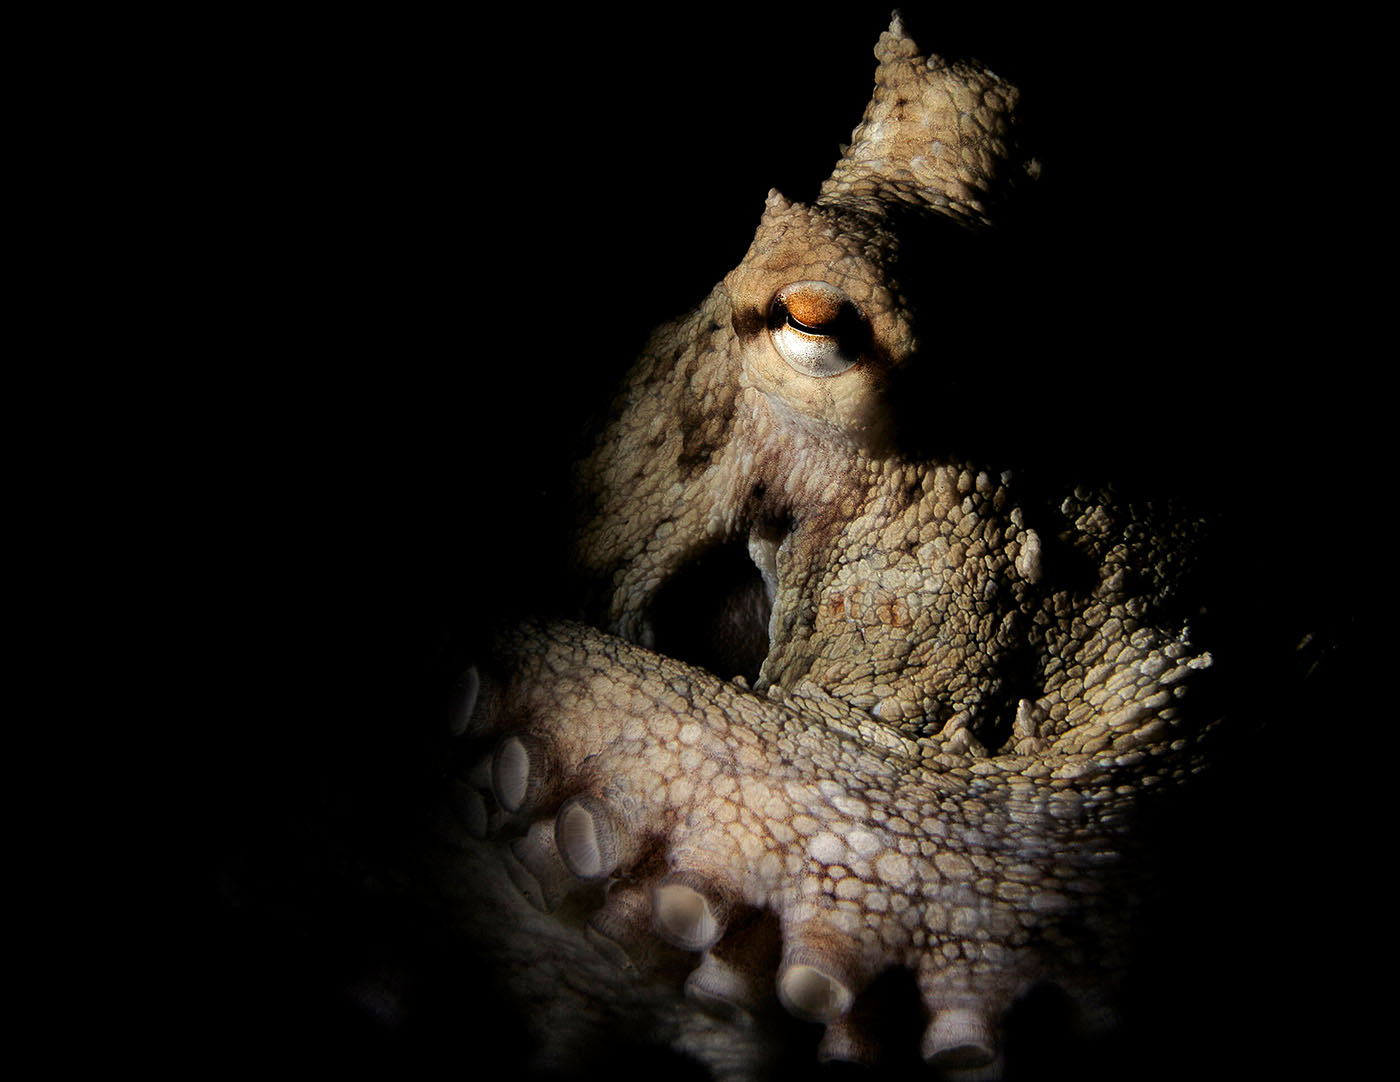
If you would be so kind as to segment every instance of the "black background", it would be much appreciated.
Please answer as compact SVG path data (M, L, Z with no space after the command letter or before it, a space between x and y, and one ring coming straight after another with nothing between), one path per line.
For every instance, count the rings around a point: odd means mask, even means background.
M170 195L189 211L191 357L206 389L185 415L192 451L183 490L200 545L190 598L213 629L188 669L202 693L193 782L199 837L174 858L193 873L180 1031L193 1062L461 1070L481 1078L511 1077L512 1022L417 914L385 900L362 870L396 847L437 767L452 681L488 622L553 605L562 532L563 464L651 326L694 303L743 255L770 185L797 199L812 196L867 102L883 8L854 6L837 15L722 4L666 16L524 9L422 23L404 15L250 20L200 38L188 53L190 99L164 105L182 164ZM1376 535L1362 435L1377 407L1360 374L1357 334L1373 293L1356 274L1351 245L1368 246L1367 159L1354 48L1366 28L1309 28L1173 9L1123 20L948 16L932 5L905 5L922 48L978 58L1023 87L1045 170L1023 250L1044 264L1046 328L1017 329L1028 366L1062 366L1068 399L1089 387L1085 431L1104 433L1103 454L1234 514L1242 609L1270 647L1299 622L1347 631ZM1369 811L1331 762L1353 726L1358 667L1331 653L1326 690L1281 702L1268 672L1250 700L1280 734L1239 751L1231 787L1207 795L1157 913L1125 1061L1139 1077L1285 1077L1347 1051L1358 1039L1336 960L1353 949L1363 898L1353 824ZM1014 365L965 382L966 408L994 425ZM348 989L394 988L395 1021L381 1024Z

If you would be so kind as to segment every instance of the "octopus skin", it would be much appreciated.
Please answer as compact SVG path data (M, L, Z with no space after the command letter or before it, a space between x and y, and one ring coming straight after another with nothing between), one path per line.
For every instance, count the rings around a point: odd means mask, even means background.
M1079 1031L1110 1025L1149 868L1136 827L1154 801L1182 790L1203 767L1202 743L1220 714L1209 695L1213 658L1193 634L1194 580L1208 524L1176 508L1063 477L1057 464L968 457L955 437L910 419L908 396L939 386L929 372L960 348L960 321L985 314L944 304L948 254L997 275L995 223L1039 169L1017 146L1017 89L988 71L921 53L896 17L877 47L876 94L833 174L810 204L771 193L749 254L691 314L655 333L616 397L593 449L576 468L578 619L526 620L499 630L465 679L455 797L463 822L445 894L529 1021L535 1069L565 1072L601 1062L611 1035L625 1032L691 1056L717 1079L766 1078L781 1071L793 1020L822 1027L815 1058L881 1064L891 1055L887 1002L904 994L915 1031L897 1035L933 1070L955 1077L999 1077L1018 1005L1052 987L1068 998ZM737 562L753 570L723 589L704 570Z

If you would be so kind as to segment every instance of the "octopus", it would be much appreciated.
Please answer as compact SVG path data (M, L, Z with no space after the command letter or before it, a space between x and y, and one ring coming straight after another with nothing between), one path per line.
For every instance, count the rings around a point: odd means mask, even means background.
M343 113L347 150L315 197L347 196L325 219L329 306L296 350L343 326L344 354L394 364L319 366L304 389L273 350L294 440L261 423L228 433L235 474L209 524L236 544L218 570L257 603L226 652L199 647L198 725L188 807L209 806L217 829L177 856L213 854L217 906L174 989L194 1016L173 1026L141 995L142 1035L192 1035L192 1055L403 1071L408 1066L535 1079L777 1079L856 1073L876 1079L1287 1077L1301 1058L1320 1076L1366 1077L1332 1062L1385 1030L1357 1024L1367 996L1347 967L1389 926L1366 824L1385 824L1384 715L1353 702L1378 670L1347 669L1334 615L1375 603L1386 565L1383 462L1325 426L1374 430L1341 366L1349 318L1330 318L1346 261L1312 259L1343 213L1324 139L1347 120L1339 48L1263 49L1253 20L1239 38L1158 24L1142 41L1052 40L1039 51L1065 84L993 54L990 70L940 27L904 20L863 30L837 64L807 45L832 24L783 12L757 28L749 14L712 27L703 70L733 86L719 47L748 73L786 67L776 96L745 85L688 121L646 80L674 67L680 34L618 49L619 97L663 102L670 126L588 129L574 154L553 128L490 124L482 191L463 194L438 152L462 97L387 78ZM756 135L783 161L807 152L803 124L846 65L857 69L829 142L849 134L876 70L875 96L839 161L822 135L809 185L780 168L728 206L719 173L751 169ZM577 187L584 175L628 205L665 195L669 217L642 216L679 258L665 272ZM546 106L575 75L540 27L511 24L481 40L510 44ZM501 207L502 243L475 244L468 291L440 209ZM316 112L272 105L294 147L347 79L310 79ZM711 174L680 198L654 159L663 140ZM684 229L701 217L744 230L711 266ZM457 35L446 34L441 66L408 49L402 74L459 70ZM308 687L250 680L277 649ZM650 308L662 291L699 305L643 342L639 332L682 307ZM303 261L290 260L287 295L314 301ZM306 238L303 202L290 201L289 235ZM378 22L372 48L298 55L383 56ZM451 199L433 200L427 176L449 177Z
M1048 1012L1077 1041L1112 1029L1135 949L1136 914L1156 874L1144 825L1169 812L1208 767L1211 735L1228 714L1202 615L1213 533L1209 515L1081 475L1073 456L1033 453L1036 441L969 438L979 419L940 426L926 404L955 393L970 326L982 334L992 316L980 301L1006 276L997 229L1041 171L1019 142L1017 88L988 69L922 51L896 16L878 42L874 97L830 177L808 203L771 191L747 255L690 314L655 331L613 400L591 449L575 467L572 565L579 619L524 619L499 629L462 679L454 798L461 822L445 897L527 1019L531 1068L566 1073L600 1061L621 1039L675 1050L718 1079L769 1078L799 1060L923 1065L950 1078L1028 1077L1024 1035ZM947 282L953 265L971 288Z

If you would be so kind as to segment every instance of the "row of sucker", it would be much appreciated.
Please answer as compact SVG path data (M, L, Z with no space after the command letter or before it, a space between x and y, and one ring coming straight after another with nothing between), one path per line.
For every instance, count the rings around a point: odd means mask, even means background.
M535 908L551 913L575 890L603 887L603 902L586 923L585 938L616 966L645 970L658 941L699 956L683 991L698 1007L731 1020L746 1021L774 997L794 1017L826 1025L818 1055L869 1063L879 1057L854 1008L873 981L894 967L911 973L927 1016L919 1052L942 1069L996 1069L1001 1021L1019 994L1040 982L1055 981L1086 1005L1101 1002L1096 977L1116 966L1121 914L1101 912L1100 898L1126 869L1121 843L1123 772L1099 771L1077 787L1026 766L1033 761L1013 754L928 770L917 745L856 712L837 724L795 696L768 698L581 625L563 623L517 630L503 638L482 671L481 694L462 738L488 750L459 784L459 807L472 834L499 838L510 879ZM776 970L765 972L754 963L755 912L777 918Z

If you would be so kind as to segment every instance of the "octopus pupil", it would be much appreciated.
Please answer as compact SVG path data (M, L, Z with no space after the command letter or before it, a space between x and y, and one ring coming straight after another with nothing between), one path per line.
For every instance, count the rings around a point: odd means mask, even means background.
M789 312L786 317L786 321L789 326L803 333L824 337L829 337L828 333L820 328L807 325L803 323Z

